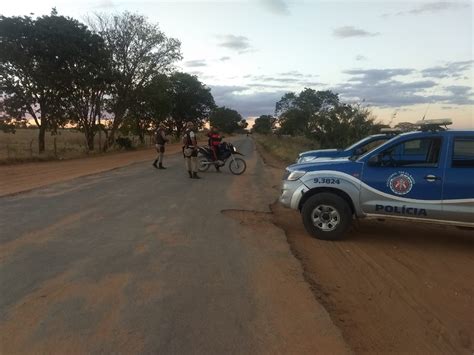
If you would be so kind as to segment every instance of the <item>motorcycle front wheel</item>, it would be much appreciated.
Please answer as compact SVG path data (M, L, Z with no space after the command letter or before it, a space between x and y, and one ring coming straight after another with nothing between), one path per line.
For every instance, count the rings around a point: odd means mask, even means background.
M243 159L239 158L235 158L231 160L229 166L230 171L235 175L240 175L245 172L246 168L246 163Z
M208 170L210 165L208 159L202 156L198 158L198 171L200 172L204 172Z

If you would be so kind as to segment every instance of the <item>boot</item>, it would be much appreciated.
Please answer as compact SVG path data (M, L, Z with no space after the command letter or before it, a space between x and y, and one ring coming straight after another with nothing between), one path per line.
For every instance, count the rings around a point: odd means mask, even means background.
M156 168L158 168L157 165L157 160L155 160L152 165Z
M217 172L221 172L220 169L221 168L217 165L215 165L216 171Z
M192 176L195 180L196 179L200 179L200 178L195 171L194 173L193 171Z
M158 169L167 169L161 164L163 163L159 163L159 165Z
M188 171L189 177L189 178L193 178L193 175L191 171Z

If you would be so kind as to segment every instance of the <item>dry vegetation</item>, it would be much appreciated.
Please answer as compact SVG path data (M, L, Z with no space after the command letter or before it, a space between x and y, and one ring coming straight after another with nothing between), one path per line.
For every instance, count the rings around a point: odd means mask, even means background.
M254 139L268 151L275 155L278 158L289 164L294 162L300 152L319 148L319 144L305 137L298 137L270 135L266 135L254 134Z
M0 163L11 163L18 162L75 158L88 155L99 154L99 140L103 143L105 139L104 135L100 138L98 134L95 138L96 151L88 152L84 135L83 133L73 129L65 129L59 130L57 135L53 136L49 134L46 135L46 151L42 154L38 153L38 129L18 129L15 134L0 132ZM139 141L137 137L129 137L132 141L134 146L138 146ZM150 137L146 137L146 145L150 146ZM117 150L118 146L113 148Z
M38 154L38 130L30 128L28 129L17 129L15 134L0 132L0 164L6 164L36 161L62 160L67 159L78 158L92 155L105 154L99 151L100 142L104 143L105 139L105 134L95 136L95 151L88 151L84 134L78 130L72 129L60 129L57 135L46 134L46 151L42 154ZM141 145L137 136L127 136L132 140L133 147L140 148L147 148L154 145L154 140L153 135L145 137L145 145ZM206 144L207 140L205 132L199 132L197 141L201 144ZM176 143L181 140L173 136L168 136L170 143ZM121 149L115 145L108 152L115 152Z

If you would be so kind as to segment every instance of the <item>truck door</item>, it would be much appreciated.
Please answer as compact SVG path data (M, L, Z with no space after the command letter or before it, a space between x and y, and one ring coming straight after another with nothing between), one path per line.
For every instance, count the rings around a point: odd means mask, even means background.
M454 136L449 145L448 154L448 162L444 179L442 209L445 216L443 219L451 221L469 222L474 224L474 135L466 135Z
M442 137L438 135L430 135L429 137L413 138L408 137L402 141L396 142L377 154L370 157L364 166L362 173L360 199L363 211L368 214L393 215L391 216L436 219L440 218L441 213L442 185L445 149L442 149L444 142Z

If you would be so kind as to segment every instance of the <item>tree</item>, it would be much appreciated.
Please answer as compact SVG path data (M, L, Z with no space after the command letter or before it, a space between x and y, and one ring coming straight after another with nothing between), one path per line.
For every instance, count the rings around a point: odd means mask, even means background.
M253 127L252 130L253 131L257 133L263 134L267 134L271 133L277 119L270 115L262 115L256 119Z
M374 125L374 121L368 109L360 107L360 105L352 105L341 103L329 109L321 111L318 115L317 122L311 128L311 132L309 136L317 140L320 144L322 148L344 148L370 134L375 133L379 129Z
M59 16L54 8L50 15L33 19L27 16L21 17L10 17L0 16L0 86L8 95L4 103L8 114L12 117L18 119L25 118L28 114L39 128L39 152L43 152L45 148L45 132L50 129L54 134L57 129L67 122L66 107L65 99L71 87L71 70L77 63L78 50L84 50L84 35L88 33L86 27L73 19Z
M224 132L229 134L234 132L239 129L239 125L243 119L241 115L235 110L229 108L223 107L217 107L212 113L210 117L210 124L220 131Z
M330 91L317 91L310 89L305 89L298 95L291 93L286 94L282 98L276 105L276 112L279 114L278 121L280 125L279 133L296 135L300 134L318 140L322 147L332 147L341 148L375 131L374 119L369 110L358 105L352 105L341 102L338 95Z
M112 67L115 76L110 97L110 110L113 114L113 123L108 139L108 146L114 143L116 129L118 129L137 96L150 82L157 74L166 74L172 71L174 63L182 58L180 50L180 42L172 38L167 38L157 25L148 23L144 16L125 12L120 15L110 16L97 14L94 19L88 21L91 27L102 36L108 49L112 54Z
M210 113L215 107L214 99L209 88L199 81L197 77L186 73L176 72L170 76L170 94L172 105L170 119L165 120L164 123L170 131L174 131L178 138L184 130L186 122L191 121L201 128L204 122L208 118Z
M278 116L278 122L280 126L280 133L293 135L302 134L307 134L310 130L310 123L315 120L317 113L328 108L333 107L339 103L338 95L333 93L330 91L314 91L316 90L306 88L298 95L291 93L286 93L276 105L276 113Z
M136 94L137 99L132 105L125 118L121 131L125 133L137 134L142 144L144 143L146 133L157 128L158 124L166 120L170 116L172 107L171 94L171 83L169 78L165 74L155 76L148 85L140 89Z
M105 109L105 97L109 91L113 82L113 78L111 68L111 54L104 46L103 39L99 36L84 28L76 44L77 53L73 64L70 68L67 90L64 94L67 118L77 125L80 130L84 132L86 138L87 146L90 151L94 151L94 138L99 129L98 123Z

